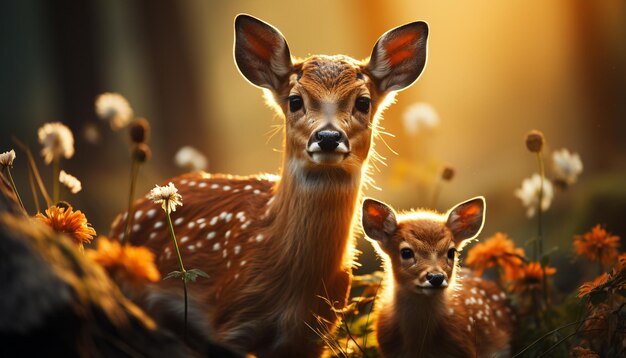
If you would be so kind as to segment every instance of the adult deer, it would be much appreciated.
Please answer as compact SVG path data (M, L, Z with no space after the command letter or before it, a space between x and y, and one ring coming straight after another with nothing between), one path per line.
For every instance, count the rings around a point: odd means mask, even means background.
M394 92L406 88L418 78L425 64L428 27L424 22L414 22L389 31L378 40L368 61L361 62L342 55L331 56L315 55L303 60L292 58L286 41L279 31L270 25L248 15L238 15L235 21L234 55L239 70L253 85L263 88L277 111L285 119L284 155L280 178L264 175L240 177L199 172L187 174L170 180L179 188L184 204L172 216L186 266L198 268L208 273L211 279L198 281L190 286L193 297L206 306L213 339L238 351L263 356L317 356L323 349L311 327L318 326L317 315L325 319L330 330L337 318L330 308L319 296L326 297L340 307L345 305L350 284L354 253L352 226L380 113ZM136 205L131 240L133 244L149 246L157 253L160 272L165 273L177 269L162 211L150 202L141 199ZM124 221L122 217L113 226L112 236L121 237Z

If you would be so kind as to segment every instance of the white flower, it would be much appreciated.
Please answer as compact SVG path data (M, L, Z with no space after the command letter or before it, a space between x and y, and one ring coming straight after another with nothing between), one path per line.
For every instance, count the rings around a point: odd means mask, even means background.
M412 136L416 135L422 128L435 128L439 123L439 119L438 115L432 106L424 102L418 102L407 107L403 115L403 121L406 132Z
M574 184L577 180L578 175L582 174L583 168L582 161L577 153L571 153L566 149L562 149L559 151L554 151L552 158L553 158L554 170L556 174L556 178L562 180L569 185Z
M11 151L5 152L0 154L0 166L5 167L11 167L13 166L13 162L16 157L15 151L13 150L9 150Z
M96 113L101 120L109 121L112 129L114 130L118 130L127 126L133 117L134 113L128 101L121 95L117 93L103 93L96 98L95 105L95 109Z
M45 163L48 164L62 156L68 159L72 157L74 153L74 138L70 128L59 122L53 122L45 124L39 128L38 133L39 142L43 147L41 154L44 158Z
M82 185L80 181L75 177L67 173L63 170L61 170L59 176L59 182L66 186L71 192L72 194L76 194L82 190Z
M152 200L156 204L160 204L165 212L168 213L176 211L176 206L182 206L182 196L178 194L178 190L171 181L167 186L163 186L161 187L157 185L149 192L148 199Z
M531 178L524 179L522 183L522 187L516 190L515 194L522 202L527 209L527 216L530 217L534 216L538 203L539 189L541 185L541 178L539 174L535 173ZM550 206L553 196L553 188L552 183L548 180L544 178L543 185L543 192L541 206L542 211L546 211Z
M200 152L194 148L189 146L184 146L178 150L176 154L174 159L177 166L184 168L189 168L193 171L194 170L202 170L206 169L208 161L206 157Z

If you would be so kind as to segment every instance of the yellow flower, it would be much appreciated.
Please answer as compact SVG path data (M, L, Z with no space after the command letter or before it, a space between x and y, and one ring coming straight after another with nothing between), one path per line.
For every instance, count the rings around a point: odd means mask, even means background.
M530 262L522 267L519 278L514 280L509 287L510 292L524 293L543 289L544 269L546 276L554 275L556 272L556 268L546 266L543 270L539 262Z
M96 242L97 250L87 250L87 256L99 264L107 270L112 277L121 279L132 284L140 284L146 281L155 282L160 280L160 274L155 264L155 256L148 248L125 245L121 246L120 242L103 237L99 237Z
M95 230L91 226L87 221L86 216L79 210L74 212L71 206L67 207L67 208L63 207L52 206L45 210L45 216L39 213L35 217L58 232L66 234L73 238L76 243L81 246L86 243L90 243L92 239L96 234Z
M520 277L520 275L523 262L522 258L525 254L523 249L519 248L515 248L513 241L504 233L497 233L482 243L477 243L468 253L466 264L475 270L477 275L481 275L485 269L493 267L499 267L503 269L505 279L510 280Z
M576 235L573 245L577 255L585 257L591 261L601 262L601 264L607 266L612 264L618 256L618 250L620 243L620 238L617 236L608 234L598 223L591 231L581 235Z

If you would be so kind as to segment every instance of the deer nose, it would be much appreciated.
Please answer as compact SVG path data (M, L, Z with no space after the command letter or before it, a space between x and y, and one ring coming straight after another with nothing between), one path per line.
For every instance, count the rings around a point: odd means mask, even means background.
M444 280L444 274L442 273L436 273L434 274L429 272L428 274L427 272L426 278L430 284L434 287L440 287Z
M322 151L334 151L339 145L342 138L342 134L338 131L334 130L322 130L317 132L315 136L318 141L318 144Z

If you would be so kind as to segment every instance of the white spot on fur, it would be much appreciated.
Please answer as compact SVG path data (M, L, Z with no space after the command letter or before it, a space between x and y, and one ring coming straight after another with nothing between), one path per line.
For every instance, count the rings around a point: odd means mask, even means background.
M227 215L227 212L221 212L219 216L220 219L225 219Z
M215 238L216 234L216 232L212 232L214 231L208 233L206 238L208 239L206 240L211 240Z
M219 218L217 217L219 216L214 216L211 220L209 224L212 226L214 226L217 222Z
M225 248L223 251L223 258L226 258L228 255L227 251Z
M200 182L202 183L198 184L198 187L203 188L207 186L208 185L204 182Z
M177 218L174 223L174 225L179 225L183 222L184 218L180 217L181 218Z
M240 266L242 266L246 265L247 261L246 260L242 260L240 263Z
M187 226L188 226L189 229L192 229L195 225L196 224L192 221L193 222L189 222Z
M210 188L212 189L216 189L220 187L219 186L218 184L212 184Z
M236 274L235 274L234 278L236 281L239 277L239 273L238 273Z
M200 218L196 220L196 223L200 224L205 222L207 220L204 218Z
M162 221L158 221L154 224L154 228L157 229L163 226L163 222Z
M147 213L148 218L152 218L154 217L156 213L156 209L152 208L154 209L150 209Z
M133 227L133 232L138 232L141 228L142 227L138 224L134 224Z
M188 180L186 179L182 179L180 182L180 184L184 185L188 183Z
M157 232L152 232L149 237L150 239L154 239L157 235Z
M222 188L224 191L228 191L232 188L228 185L226 185Z
M235 246L234 246L233 250L235 255L238 255L241 251L241 245L237 245Z
M203 245L202 241L198 241L200 242L197 242L196 246L198 247L196 248L201 248Z
M232 213L228 213L225 218L226 223L227 222L230 222L231 221L233 216Z
M194 251L196 247L196 246L192 244L193 245L189 245L188 248L190 251Z
M251 190L253 187L250 185L246 185L244 188L244 190Z
M264 240L264 236L262 234L258 234L255 239L258 242L262 242Z
M231 230L227 230L225 234L225 238L227 239L229 238L231 234Z
M226 267L229 268L231 267L231 261L229 261L231 260L227 261Z
M182 242L180 243L184 243L188 241L189 239L189 237L187 236L183 236L185 237L182 237L180 241Z
M189 181L189 186L195 186L197 184L196 181L191 181L190 183Z
M202 228L206 227L206 223L201 223L199 226L200 229L204 229Z
M259 193L260 195L261 191L257 189L256 188L253 192L253 193L258 195Z
M493 294L491 298L492 298L493 301L498 301L499 299L499 297L495 294Z
M212 246L212 250L214 251L218 251L220 248L220 243L218 242L216 243Z
M143 213L143 211L141 210L139 210L135 212L134 216L135 220L139 219Z

